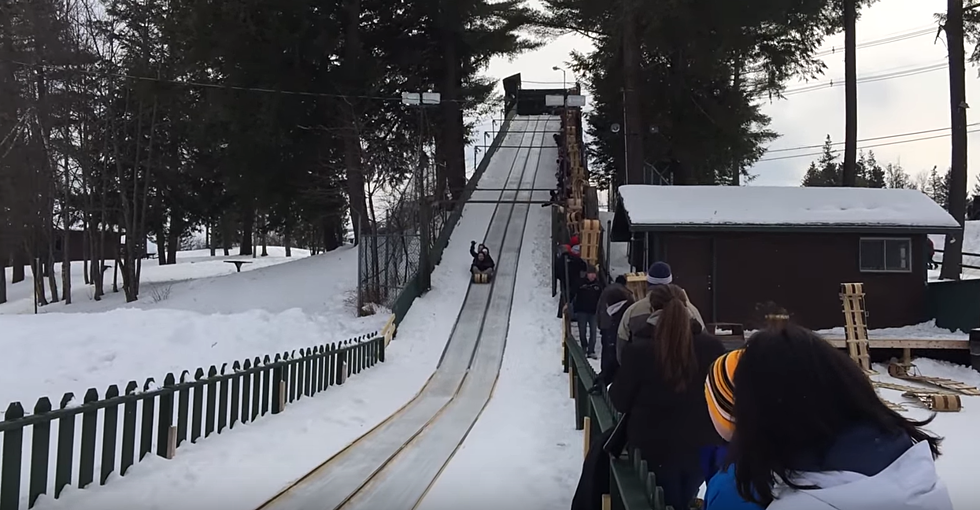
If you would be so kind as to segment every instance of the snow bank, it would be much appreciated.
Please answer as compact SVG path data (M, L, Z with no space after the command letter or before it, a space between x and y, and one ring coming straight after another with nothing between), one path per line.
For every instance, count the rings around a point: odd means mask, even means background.
M923 228L955 228L959 225L945 210L924 194L916 190L859 188L721 186L664 186L626 185L619 188L623 205L633 225L769 225L817 226L824 225L880 226L911 226Z
M550 211L532 206L525 232L515 291L516 299L512 308L506 348L500 374L491 400L459 450L420 505L418 510L439 510L447 508L531 508L547 510L563 510L569 507L580 474L582 459L582 434L574 429L574 401L568 398L567 378L560 369L561 343L561 322L556 318L557 298L551 298L550 263ZM543 167L535 187L547 187L555 182ZM541 159L543 165L553 161L544 154Z

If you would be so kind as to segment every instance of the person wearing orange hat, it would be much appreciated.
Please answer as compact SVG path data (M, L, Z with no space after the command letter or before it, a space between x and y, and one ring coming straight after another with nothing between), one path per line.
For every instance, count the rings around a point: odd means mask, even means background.
M727 353L715 360L709 370L704 389L709 415L717 433L727 442L731 441L735 431L734 394L734 382L735 370L745 349L738 349ZM764 508L755 503L746 501L738 493L734 473L734 466L726 464L727 448L722 446L708 448L702 452L702 467L705 471L706 487L703 510L760 510Z

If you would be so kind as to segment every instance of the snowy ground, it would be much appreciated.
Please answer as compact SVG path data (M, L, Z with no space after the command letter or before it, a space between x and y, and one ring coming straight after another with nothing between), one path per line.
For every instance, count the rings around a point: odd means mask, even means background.
M947 485L955 508L959 510L969 510L976 507L976 501L980 494L980 486L976 481L976 462L980 455L980 441L976 441L976 432L980 422L980 397L961 396L963 408L960 412L938 414L933 422L926 427L930 432L945 438L942 447L942 455L937 462L937 469L940 476ZM949 363L925 359L916 359L915 363L922 375L949 378L980 387L980 374L970 368ZM919 409L907 399L903 398L898 391L881 389L880 392L883 397L895 403L901 403L910 410L904 414L918 421L929 417L930 412L924 409ZM879 375L873 379L902 384L917 386L885 375ZM887 369L882 365L875 365L874 369L882 374L887 374Z
M333 252L235 274L173 283L168 299L155 302L148 296L129 307L94 313L47 313L43 315L0 315L0 346L5 354L0 359L0 403L18 400L32 407L35 399L46 394L56 399L69 390L79 395L92 386L103 392L111 383L124 387L129 380L144 381L148 376L160 380L168 372L176 373L249 358L337 341L380 329L388 318L383 314L357 319L348 297L355 287L357 254L355 249L345 248ZM181 266L194 267L193 263L166 266L186 275Z
M561 322L556 318L557 298L551 298L550 261L550 210L532 206L525 232L505 353L500 374L491 400L459 450L419 506L419 510L439 510L447 508L530 508L549 510L563 510L569 507L580 473L582 461L582 434L574 429L574 401L568 397L567 377L561 370Z
M432 290L414 303L387 352L388 360L360 374L348 384L294 404L281 416L263 419L226 435L209 438L199 444L182 446L174 460L153 459L137 465L121 480L112 480L107 485L72 491L58 500L46 499L36 509L103 510L132 509L132 501L140 501L140 508L164 510L174 508L217 508L246 509L255 508L358 438L400 408L420 390L434 370L460 310L469 282L469 242L483 238L494 209L494 204L468 204L432 280ZM352 266L303 271L309 282L295 282L302 293L317 302L304 290L326 285L317 275L335 283L356 277L356 260ZM498 188L503 187L514 149L502 149L489 166L479 187ZM272 289L268 295L292 301L287 289ZM319 294L344 298L339 288L325 287ZM376 320L384 321L388 317L378 315Z
M225 261L237 260L250 262L242 266L242 273L297 260L309 256L309 250L292 249L292 258L286 258L284 247L268 247L269 257L233 256L226 257L219 255L211 258L209 250L178 252L176 264L161 266L156 259L142 260L141 281L144 295L136 306L144 306L155 301L155 295L161 296L170 287L172 296L178 283L198 279L209 278L236 273L235 265ZM123 306L135 306L125 304L125 297L121 290L121 274L118 278L120 292L112 293L114 276L113 269L107 270L104 275L106 295L99 303L93 300L94 288L84 284L83 262L71 262L73 305L64 305L62 301L39 308L38 313L68 313L104 311ZM28 267L26 281L11 285L12 268L5 268L9 302L0 305L0 314L33 314L33 278ZM59 293L63 291L61 276L62 264L55 264Z

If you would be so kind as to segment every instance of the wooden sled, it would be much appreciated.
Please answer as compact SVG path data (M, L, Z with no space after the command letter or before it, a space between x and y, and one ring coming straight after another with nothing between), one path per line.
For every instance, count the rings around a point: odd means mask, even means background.
M935 377L930 377L919 375L914 364L899 362L891 362L888 366L888 374L895 378L939 387L948 391L970 396L980 396L980 389L955 380Z
M473 283L481 284L485 284L490 283L491 275L487 273L473 273L472 278Z
M959 412L962 408L962 402L959 395L951 393L939 392L929 389L885 382L873 381L874 387L900 391L902 392L902 396L914 400L925 408L939 412ZM904 410L904 408L898 409L893 410ZM890 404L886 400L886 404Z

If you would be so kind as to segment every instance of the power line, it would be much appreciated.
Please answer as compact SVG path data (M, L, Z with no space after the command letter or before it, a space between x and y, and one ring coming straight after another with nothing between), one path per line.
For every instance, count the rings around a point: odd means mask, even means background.
M936 34L938 28L934 26L930 26L919 29L915 29L880 38L860 42L856 44L856 49L863 49L899 42L924 36ZM831 55L843 52L843 47L839 48L835 47L818 52L813 55L817 57Z
M858 78L857 83L861 84L913 76L933 72L940 70L946 69L948 65L946 62L941 62L924 66L916 67L903 70L895 70L875 75L873 74ZM793 88L783 91L782 95L786 96L831 88L844 86L846 80L842 79L834 79L820 83Z
M894 138L932 133L949 130L949 127L943 127L919 131L894 134L868 138L857 140L861 142L876 141ZM767 153L778 152L788 152L800 150L823 148L824 144L803 146L787 148L767 149ZM846 142L831 142L832 146L842 145ZM980 122L969 124L966 127L980 126Z
M331 93L275 89L262 87L242 86L184 80L176 80L154 77L133 75L124 73L103 72L76 68L72 70L80 73L105 77L113 77L123 79L170 84L189 87L217 89L287 95L341 99L358 99L391 102L402 102L402 97L393 97L362 95L350 95ZM50 64L36 64L10 60L4 61L25 67L51 69L62 69L76 66L73 64L54 65ZM442 102L450 102L465 103L466 99L451 100L442 98Z
M946 134L930 136L898 141L867 145L858 148L860 150L909 143L937 139L946 138L950 136L950 134ZM796 155L782 156L771 158L764 158L757 161L758 162L764 162L798 158L818 156L822 155L822 152L814 152L812 153L800 154ZM980 132L980 129L967 131L967 133L973 133ZM978 124L970 124L974 126Z

